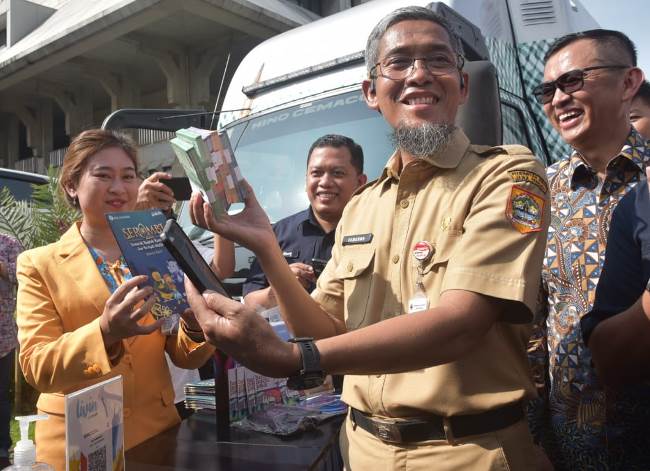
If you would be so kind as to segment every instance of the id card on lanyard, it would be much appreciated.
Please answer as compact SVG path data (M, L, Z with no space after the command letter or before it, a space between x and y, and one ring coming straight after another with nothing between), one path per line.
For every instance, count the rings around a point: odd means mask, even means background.
M429 301L424 289L423 280L423 273L425 263L430 260L433 254L433 246L427 241L421 241L416 243L413 249L413 256L417 263L416 267L417 271L414 293L408 302L408 314L423 311L429 309Z

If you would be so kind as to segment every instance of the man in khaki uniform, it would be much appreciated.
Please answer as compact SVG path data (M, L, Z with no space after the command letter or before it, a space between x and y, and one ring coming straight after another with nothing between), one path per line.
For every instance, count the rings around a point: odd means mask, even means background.
M345 374L343 399L351 408L340 439L347 470L386 469L535 469L535 452L522 411L522 402L534 395L525 352L532 312L535 307L548 219L548 190L541 163L522 146L472 147L464 133L453 126L458 106L466 100L468 80L457 39L443 20L425 8L409 7L394 11L377 25L369 38L366 56L370 77L362 84L367 103L392 125L397 149L379 179L362 187L348 204L339 223L332 256L311 299L294 279L274 239L268 220L251 193L242 214L216 220L198 197L192 201L193 221L253 249L274 289L283 315L293 334L319 339L283 343L251 308L212 293L202 296L188 283L188 299L208 339L249 367L270 376L290 376L290 383L309 387L323 373Z

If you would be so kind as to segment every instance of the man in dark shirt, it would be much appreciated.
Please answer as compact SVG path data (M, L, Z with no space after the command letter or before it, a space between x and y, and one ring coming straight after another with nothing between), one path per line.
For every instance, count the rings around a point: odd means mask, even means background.
M596 296L593 309L581 319L581 329L586 344L588 344L592 334L600 323L625 311L640 301L650 277L650 198L647 181L642 181L619 202L612 216L603 270L596 291ZM593 359L598 366L598 357ZM612 373L623 373L623 369ZM650 369L644 372L650 375ZM604 332L608 326L603 326Z
M293 272L304 287L310 292L314 289L317 276L322 269L319 260L325 262L330 259L336 225L340 219L344 208L356 189L365 183L367 178L363 171L363 149L351 139L341 135L330 134L317 139L310 148L307 161L306 190L310 204L310 208L278 221L273 227L280 246ZM270 308L277 304L273 292L256 259L251 266L250 274L243 287L245 303Z
M605 392L615 407L608 407L606 414L612 430L608 435L608 448L617 458L616 470L650 469L650 436L647 431L650 420L650 331L650 293L647 286L650 275L650 197L647 179L637 185L619 202L612 216L603 269L597 287L593 309L581 319L581 328L585 344L589 347L599 380L604 386Z

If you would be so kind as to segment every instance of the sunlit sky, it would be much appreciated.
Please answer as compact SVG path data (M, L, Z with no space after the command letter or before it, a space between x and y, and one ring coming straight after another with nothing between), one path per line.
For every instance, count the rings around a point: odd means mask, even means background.
M604 28L622 31L635 43L638 53L638 64L646 72L646 78L650 78L650 0L581 0L581 2L600 25Z

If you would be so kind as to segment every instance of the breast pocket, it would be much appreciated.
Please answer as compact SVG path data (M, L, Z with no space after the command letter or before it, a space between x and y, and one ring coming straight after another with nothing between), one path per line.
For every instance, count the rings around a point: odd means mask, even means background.
M373 271L375 251L374 247L370 246L350 246L342 248L340 261L335 271L336 277L343 280L344 286L345 319L347 328L352 329L357 328L363 324L367 314L373 280Z
M456 249L461 237L460 234L448 233L444 233L438 237L438 238L433 246L434 252L430 260L424 264L423 273L425 275L433 271L436 273L442 268L446 268L449 260L452 256Z
M298 249L286 249L282 251L285 258L288 264L291 264L299 261L300 259L300 250Z

